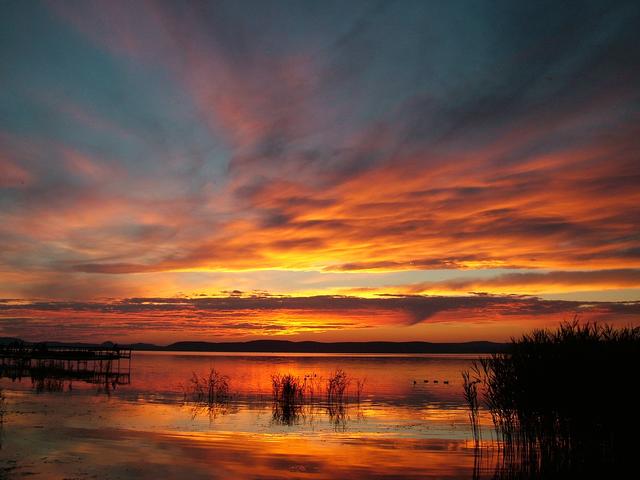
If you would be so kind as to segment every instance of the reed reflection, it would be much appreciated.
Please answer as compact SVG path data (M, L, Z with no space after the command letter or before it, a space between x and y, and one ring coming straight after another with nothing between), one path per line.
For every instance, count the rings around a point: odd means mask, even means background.
M250 477L243 442L229 444L229 438L255 438L256 461L270 459L263 467L252 466L250 470L272 477L282 473L281 467L299 473L304 469L309 478L326 478L329 472L339 471L343 478L361 478L374 472L392 477L399 467L409 478L469 478L474 458L466 440L469 431L458 385L412 383L417 378L450 378L470 361L464 357L430 358L396 357L346 357L230 356L164 354L135 354L135 383L118 386L111 396L93 395L86 383L78 378L37 377L43 393L50 392L45 402L25 371L21 389L19 379L1 384L10 388L11 413L5 429L5 448L19 456L21 444L39 445L32 458L59 458L60 464L41 463L38 468L53 478L72 476L59 445L84 457L93 448L92 465L100 466L103 458L117 457L113 452L139 448L146 461L154 458L159 468L148 470L148 475L171 471L176 461L183 468L208 470L214 468ZM200 456L216 454L194 466L192 458L182 457L185 448ZM103 478L117 470L113 465L105 465L96 478ZM139 470L124 478L146 478ZM174 449L175 455L169 464L165 453ZM408 450L395 451L400 440ZM140 455L131 455L126 462L139 460ZM50 449L53 440L58 447L54 453ZM59 466L61 471L48 471ZM36 425L43 428L23 428ZM19 410L24 414L12 415Z
M325 415L336 430L346 430L351 410L356 410L356 418L360 420L364 418L360 409L360 401L365 382L364 379L352 378L343 370L338 368L325 380L316 373L305 374L302 378L289 373L272 375L272 419L274 423L289 426L301 423L313 423L317 416ZM356 387L354 392L350 392L349 388L353 383Z
M232 395L230 392L230 380L229 376L223 374L214 368L210 368L207 374L204 375L193 372L184 390L183 404L190 407L192 419L204 414L212 421L221 415L225 415L229 413L237 412L238 407L232 403Z
M277 373L271 375L272 386L271 399L271 420L274 425L292 426L301 424L312 425L320 419L327 419L334 429L345 431L349 421L354 419L360 421L365 417L359 405L365 382L364 379L352 378L343 369L338 369L326 379L316 373L310 373L303 376L297 376L291 373ZM231 390L232 378L211 367L206 375L194 372L183 388L183 406L189 406L192 418L205 414L212 420L220 416L238 412L243 408L257 410L262 404L262 397L242 397Z

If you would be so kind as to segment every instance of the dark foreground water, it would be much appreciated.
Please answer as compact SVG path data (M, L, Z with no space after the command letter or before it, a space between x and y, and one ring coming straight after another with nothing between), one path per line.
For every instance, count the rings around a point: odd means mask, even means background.
M129 384L94 384L65 380L1 379L6 412L1 434L0 478L97 478L101 479L216 478L475 478L492 472L491 458L478 465L462 391L461 371L468 368L474 356L450 355L399 356L395 355L361 356L290 354L211 354L155 353L134 353ZM320 392L313 401L284 418L273 405L271 375L290 373L309 380L320 391L337 368L343 369L351 379L345 401L338 409L329 407ZM184 399L193 374L206 375L212 367L229 379L231 398L211 408ZM490 419L483 414L484 443L492 443ZM358 380L365 382L358 400Z

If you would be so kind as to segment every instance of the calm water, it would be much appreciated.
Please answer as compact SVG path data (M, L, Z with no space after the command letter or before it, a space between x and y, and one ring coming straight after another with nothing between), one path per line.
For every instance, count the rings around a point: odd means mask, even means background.
M460 371L468 368L474 356L448 355L403 356L387 355L380 356L157 353L133 353L130 385L102 386L73 381L37 389L29 377L21 381L1 380L7 412L2 430L1 478L20 478L27 475L37 478L369 478L472 478L474 474L474 447L463 397ZM322 400L307 406L286 423L273 414L271 375L286 372L302 377L308 375L320 386L339 367L354 379L347 390L349 400L339 413L329 411ZM211 410L183 400L193 374L205 375L211 367L228 377L232 400ZM357 401L355 378L366 381L359 401ZM488 427L490 420L484 416L482 422Z

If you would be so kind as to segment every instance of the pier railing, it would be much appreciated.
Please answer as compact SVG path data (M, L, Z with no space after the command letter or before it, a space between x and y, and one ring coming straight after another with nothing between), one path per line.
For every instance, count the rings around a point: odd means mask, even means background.
M96 347L82 346L69 346L38 344L12 344L8 345L0 345L0 377L7 377L14 380L29 377L38 384L47 381L77 380L89 383L116 386L130 383L131 355L131 349L115 346L100 346Z
M106 360L131 359L131 349L116 346L110 347L66 346L34 344L18 345L11 344L9 345L0 345L0 358L44 359L86 360Z

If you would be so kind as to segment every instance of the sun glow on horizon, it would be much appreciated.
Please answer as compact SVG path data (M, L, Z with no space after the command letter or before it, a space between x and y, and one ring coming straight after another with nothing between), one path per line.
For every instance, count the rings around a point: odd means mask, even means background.
M456 339L469 337L503 338L536 325L553 324L576 315L624 324L640 322L640 206L637 105L640 70L635 63L637 10L632 4L581 7L577 24L573 9L524 6L473 8L466 4L388 3L372 9L368 2L318 5L312 12L302 3L280 10L269 2L214 8L158 0L134 3L97 1L79 2L16 2L4 8L2 54L9 68L2 72L0 147L0 300L0 336L66 336L70 338L250 338Z

